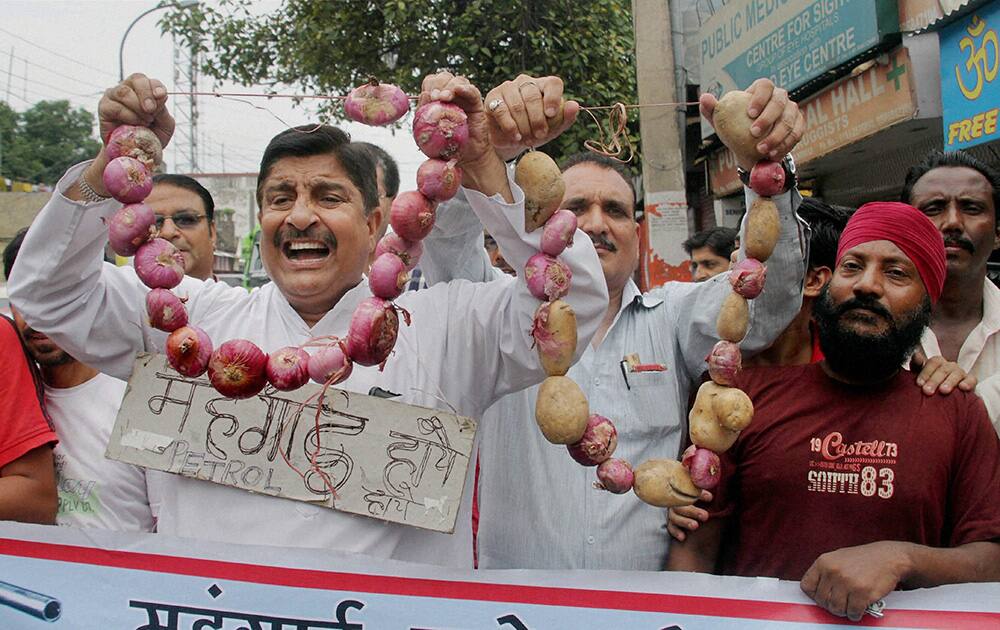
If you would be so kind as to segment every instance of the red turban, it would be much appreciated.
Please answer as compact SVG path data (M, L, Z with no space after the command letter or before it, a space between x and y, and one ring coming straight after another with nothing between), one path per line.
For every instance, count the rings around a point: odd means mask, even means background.
M883 240L892 242L904 253L915 266L932 303L936 303L942 292L946 273L946 256L942 235L934 224L921 212L913 206L898 202L874 202L865 204L857 210L848 222L839 240L836 259L838 264L845 253L853 247L870 241Z

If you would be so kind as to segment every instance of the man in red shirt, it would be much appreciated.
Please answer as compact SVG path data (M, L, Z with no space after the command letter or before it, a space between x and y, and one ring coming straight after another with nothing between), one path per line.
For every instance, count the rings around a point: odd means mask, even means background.
M809 597L833 613L858 621L867 607L896 588L1000 579L1000 445L981 400L963 391L928 398L914 383L916 376L899 368L920 339L945 280L945 254L942 240L934 225L912 206L892 202L864 205L849 222L841 238L833 278L813 306L825 360L818 364L750 369L741 374L739 385L755 401L755 419L723 458L723 482L709 507L714 517L672 547L667 568L798 580Z
M52 448L57 442L56 435L41 405L41 384L29 361L13 321L0 315L0 365L4 366L4 376L0 380L0 519L51 524L55 522L57 507L56 483ZM6 277L10 267L5 251L4 264Z

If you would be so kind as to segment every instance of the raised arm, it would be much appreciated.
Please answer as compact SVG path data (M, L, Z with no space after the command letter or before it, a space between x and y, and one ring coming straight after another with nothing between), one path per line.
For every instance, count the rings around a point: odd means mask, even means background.
M778 209L780 234L776 247L767 262L767 276L764 291L750 303L750 320L747 334L740 345L744 352L753 353L767 348L799 311L805 266L805 242L795 211L801 199L796 190L792 189L772 198ZM697 378L704 370L704 359L718 339L715 323L723 300L732 292L728 272L701 283L696 283L680 288L680 299L675 299L675 315L679 322L679 342L690 377ZM786 91L774 87L770 81L761 78L747 90L753 95L748 108L749 115L755 118L754 126L760 129L756 136L760 138L765 152L777 158L787 154L798 141L804 128L804 120L795 103L789 100ZM701 112L711 123L716 100L711 95L702 95ZM744 258L746 220L745 216L740 229L741 241L740 259ZM748 209L759 196L748 188L744 190Z
M450 372L462 375L463 385L460 395L468 397L472 391L480 411L502 395L542 381L544 377L530 334L534 314L541 302L531 295L521 273L516 280L484 284L454 283L448 287L449 353ZM540 231L529 234L524 231L523 193L513 181L500 156L492 146L482 101L477 90L461 77L456 78L444 73L434 77L446 81L446 86L426 94L454 102L465 109L469 117L471 151L462 155L467 200L480 222L495 239L510 264L516 269L523 269L528 259L540 249ZM572 271L572 284L566 299L576 312L578 331L577 358L595 332L607 304L607 290L598 258L589 239L580 238L560 256Z
M563 101L563 81L557 76L533 77L522 74L514 80L505 82L488 92L485 102L491 104L485 110L491 143L495 152L504 160L511 160L528 148L540 146L561 135L576 119L580 106L574 101ZM465 279L475 282L485 282L505 277L503 273L492 266L483 248L483 226L469 204L464 188L452 199L439 206L434 229L425 241L425 251L420 265L429 285L456 279ZM534 87L522 91L521 87L528 84ZM520 275L523 267L513 266ZM428 84L429 90L433 90L433 84ZM433 77L429 81L439 80Z
M84 181L99 195L106 196L101 174L107 161L103 146L95 160L73 167L63 176L51 198L33 223L27 234L9 282L10 299L32 327L47 334L55 343L81 361L118 378L128 379L135 352L152 347L154 338L145 324L144 296L147 290L129 268L119 268L103 262L108 230L103 222L122 206L114 200L92 203L83 200L80 182ZM166 91L161 83L141 75L133 75L105 93L99 104L100 129L104 139L117 125L136 124L151 126L165 145L173 129L173 120L166 108ZM189 281L180 290L193 291Z

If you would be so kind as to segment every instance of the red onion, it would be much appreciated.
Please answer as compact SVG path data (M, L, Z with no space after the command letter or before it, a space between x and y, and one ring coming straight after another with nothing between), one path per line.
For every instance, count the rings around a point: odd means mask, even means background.
M739 345L729 341L723 340L716 343L706 360L708 364L709 374L713 381L719 385L736 386L736 377L741 368L741 351Z
M721 478L721 462L719 456L714 452L708 449L698 447L692 444L683 453L681 462L689 471L693 483L698 487L705 490L710 490L718 485Z
M395 85L379 83L375 80L352 89L344 101L345 112L350 119L367 125L378 126L387 125L399 119L409 111L409 100L404 91Z
M374 260L369 275L369 283L372 293L377 297L389 300L396 298L403 292L409 277L408 271L405 264L399 256L390 252L386 252Z
M267 380L277 389L281 391L293 391L307 383L309 379L308 369L309 355L303 349L289 345L272 353L268 357L266 367Z
M768 160L760 160L752 169L750 175L750 188L760 196L769 197L779 194L783 191L785 183L785 174L781 163Z
M413 136L422 152L430 158L449 159L461 151L468 139L469 135L466 113L456 105L433 100L418 108L415 112L413 126Z
M201 375L206 371L213 349L211 339L200 327L189 325L177 329L168 336L166 343L166 353L169 365L180 374L193 378Z
M134 255L139 247L149 239L155 225L155 215L151 207L143 203L127 204L120 208L108 221L108 236L110 245L117 255L126 257Z
M353 362L366 366L381 364L387 359L395 343L399 325L399 318L395 306L389 301L376 297L370 297L359 303L352 317L346 342L348 355Z
M435 209L433 203L419 192L415 191L406 191L398 195L392 202L390 213L390 224L394 232L404 239L410 241L419 241L426 237L434 227Z
M532 295L541 301L553 301L566 295L570 287L572 274L570 269L563 261L543 253L537 253L528 260L525 269L525 275L526 283Z
M157 136L147 127L127 125L122 125L112 131L106 144L106 152L109 159L113 159L123 156L134 158L144 163L147 167L152 168L162 161L162 144Z
M343 340L336 343L325 346L309 358L308 368L309 376L313 381L322 384L336 384L348 379L353 369L352 359L346 354Z
M250 341L243 339L235 339L224 342L213 352L208 365L209 380L219 393L229 398L240 399L252 397L262 390L267 382L267 370L268 356Z
M182 300L168 289L160 288L154 288L147 294L146 299L147 312L149 316L151 325L155 328L168 332L172 332L188 324L188 316Z
M541 239L541 252L554 257L562 253L566 247L572 244L578 222L576 216L572 211L565 209L559 209L545 223Z
M462 169L456 165L456 160L447 161L436 159L428 159L422 163L417 172L416 177L417 187L420 193L434 201L444 201L452 198L457 192L461 184L463 175Z
M137 203L146 198L152 190L152 176L149 168L142 162L134 158L123 156L111 160L104 169L102 177L105 187L112 197L123 203Z
M593 414L588 417L587 427L581 439L575 443L567 445L568 452L574 460L585 466L597 466L610 458L617 446L617 432L612 421L605 417L597 414Z
M634 478L633 470L630 464L626 460L612 458L605 461L598 466L597 470L597 474L599 481L594 484L598 489L602 489L617 494L623 494L628 492L632 489Z
M390 252L400 257L403 261L406 267L407 271L411 271L418 263L423 251L423 247L420 241L409 241L404 239L394 232L387 232L377 244L375 250L375 257L376 259L384 253Z
M743 297L749 299L754 299L760 294L764 287L766 276L766 268L759 260L752 258L747 258L740 261L730 270L729 279L734 291Z
M134 260L135 272L143 283L150 288L160 288L169 289L178 285L184 277L184 261L182 256L173 244L163 238L155 238L145 243L138 248Z

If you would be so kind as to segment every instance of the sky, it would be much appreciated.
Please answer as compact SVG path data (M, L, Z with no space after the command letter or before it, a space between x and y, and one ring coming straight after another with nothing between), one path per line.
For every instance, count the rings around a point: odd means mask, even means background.
M119 44L130 22L144 11L157 5L155 0L0 0L0 98L20 112L41 100L66 99L95 113L102 91L117 84ZM248 99L265 111L231 100L203 95L198 102L199 171L204 172L256 172L261 153L271 137L288 126L316 122L308 109L291 105L290 99ZM141 18L128 35L124 48L124 73L141 72L161 80L170 92L174 90L172 38L161 35L156 22L166 11L155 11ZM342 126L357 140L369 141L384 147L400 164L401 190L415 188L415 172L423 159L410 135L408 117L403 126L395 131L352 123ZM217 85L210 79L201 77L198 88L203 91L261 92L260 88L227 84ZM166 170L173 171L178 159L170 146L165 151ZM267 0L257 3L260 11L275 10L281 3Z

